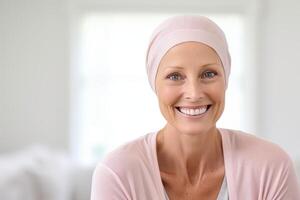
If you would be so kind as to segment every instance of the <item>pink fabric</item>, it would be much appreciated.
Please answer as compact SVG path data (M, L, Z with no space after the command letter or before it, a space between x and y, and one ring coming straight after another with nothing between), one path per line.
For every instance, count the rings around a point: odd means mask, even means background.
M225 170L227 180L229 197L230 200L299 200L300 196L299 185L291 159L281 148L276 145L243 132L225 129L219 129L222 136ZM150 133L121 147L110 153L102 163L98 165L94 172L92 186L91 200L164 200L165 198L157 161L156 148L156 133Z
M214 49L220 58L222 62L225 74L226 82L226 87L228 84L228 80L230 72L231 61L227 43L225 36L223 32L214 22L207 18L202 16L177 16L168 19L158 26L154 31L151 38L148 48L147 53L146 64L148 79L151 86L155 92L155 79L160 61L169 49L176 45L184 42L193 41L204 43Z

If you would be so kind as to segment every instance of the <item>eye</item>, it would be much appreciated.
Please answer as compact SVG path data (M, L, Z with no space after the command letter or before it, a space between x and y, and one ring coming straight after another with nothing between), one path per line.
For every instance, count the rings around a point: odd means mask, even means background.
M215 77L217 74L216 72L210 71L206 71L202 74L202 78L206 78L210 79Z
M178 73L173 73L169 75L168 74L167 79L173 80L171 81L175 81L182 80L182 76Z

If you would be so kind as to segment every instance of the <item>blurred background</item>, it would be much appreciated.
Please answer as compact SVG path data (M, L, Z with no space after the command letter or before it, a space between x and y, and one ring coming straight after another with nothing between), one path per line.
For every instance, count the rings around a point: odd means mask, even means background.
M177 0L151 1L138 0L0 0L0 171L0 199L11 200L68 200L89 200L91 178L93 169L106 153L121 144L150 132L156 131L166 123L160 114L156 98L148 83L145 67L145 55L152 31L163 19L180 14L192 14L209 16L224 30L227 37L232 58L232 71L227 92L225 111L217 126L221 127L242 130L279 144L292 158L300 175L300 130L299 126L300 100L300 49L300 11L300 2L296 0L229 0L225 1L213 0L208 1L196 0L183 1Z

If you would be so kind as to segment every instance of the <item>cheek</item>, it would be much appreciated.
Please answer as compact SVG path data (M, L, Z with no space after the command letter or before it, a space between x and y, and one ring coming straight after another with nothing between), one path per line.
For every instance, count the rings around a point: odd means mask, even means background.
M219 83L212 85L210 88L210 92L211 96L214 100L216 102L220 103L224 103L225 97L225 85L220 83Z
M165 87L160 88L160 91L158 97L161 103L167 106L173 106L179 100L180 96L179 90L169 86L165 86Z
M167 87L160 88L159 92L157 94L158 99L159 103L160 110L162 114L167 121L171 120L171 122L174 115L174 106L178 101L180 97L178 90L174 90L174 88L172 88L165 86Z
M223 87L215 87L215 89L211 94L212 96L211 97L216 105L215 113L216 113L218 119L221 116L224 110L225 104L225 88ZM218 88L220 89L217 89Z
M220 91L215 93L215 98L218 103L223 104L225 103L225 92L224 91Z

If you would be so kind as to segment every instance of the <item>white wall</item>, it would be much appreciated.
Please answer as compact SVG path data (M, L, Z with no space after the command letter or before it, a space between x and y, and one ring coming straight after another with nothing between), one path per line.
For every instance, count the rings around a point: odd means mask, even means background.
M261 79L259 84L261 88L260 94L261 132L264 136L279 144L285 149L296 159L300 160L300 119L299 115L300 111L300 37L300 11L300 1L294 0L268 0L264 6L264 11L261 15L261 21L262 33L260 41L261 45L259 77Z
M35 0L0 0L0 79L1 90L0 97L1 101L0 110L0 152L18 149L33 143L44 143L59 148L66 148L68 144L68 107L69 95L68 30L66 6L61 0L49 0L45 1Z
M183 10L188 8L187 1L178 1L179 6L175 6L175 1L141 1L128 1L116 0L112 1L80 0L29 0L25 1L19 0L0 0L0 120L0 152L12 150L38 141L56 147L69 149L69 102L70 98L69 71L70 64L69 59L69 37L70 19L79 12L86 10L106 10L110 8L120 10L124 9L131 10L136 10L138 3L145 6L140 10L152 10L157 11L165 9ZM300 111L300 95L297 90L298 76L300 72L299 54L300 39L296 36L300 35L300 28L297 22L300 18L299 14L300 4L297 0L271 0L252 2L236 0L226 1L199 1L193 0L188 3L194 6L194 11L201 9L208 12L215 11L221 11L225 12L238 11L247 15L251 28L257 28L254 33L248 34L257 39L257 44L249 41L249 48L257 54L248 56L249 62L257 68L256 75L259 79L256 83L258 87L251 88L258 93L257 100L253 102L258 109L257 124L257 133L279 144L295 158L300 158L300 150L298 146L300 140L298 122L300 122L298 115ZM126 3L127 6L122 6L120 2Z

